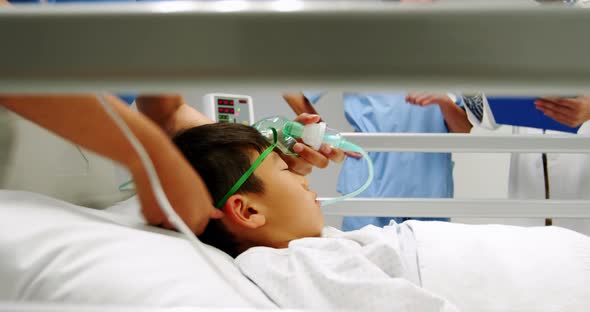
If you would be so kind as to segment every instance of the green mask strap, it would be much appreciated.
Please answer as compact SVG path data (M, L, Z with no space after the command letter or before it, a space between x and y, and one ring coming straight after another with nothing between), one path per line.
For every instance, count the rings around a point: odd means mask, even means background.
M217 203L216 208L221 209L230 196L234 194L253 173L255 170L262 162L273 150L277 145L277 132L275 128L271 128L273 133L273 137L274 143L261 153L260 155L251 166L240 178L226 194L221 200Z

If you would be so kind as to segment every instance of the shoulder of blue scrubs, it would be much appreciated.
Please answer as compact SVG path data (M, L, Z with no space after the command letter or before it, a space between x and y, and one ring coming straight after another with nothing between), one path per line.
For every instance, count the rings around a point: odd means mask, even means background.
M316 104L319 100L325 93L326 92L312 91L304 91L303 94L308 101L313 104Z
M133 94L134 95L124 94L126 95L121 94L117 94L118 97L122 100L129 105L130 105L134 102L137 95Z

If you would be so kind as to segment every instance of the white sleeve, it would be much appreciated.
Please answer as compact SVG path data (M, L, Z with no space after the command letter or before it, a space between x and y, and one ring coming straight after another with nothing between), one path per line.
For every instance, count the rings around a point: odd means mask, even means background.
M475 126L483 128L489 130L494 130L499 128L499 125L496 123L487 99L483 93L479 93L474 95L464 95L463 97L464 107L467 113L468 120Z

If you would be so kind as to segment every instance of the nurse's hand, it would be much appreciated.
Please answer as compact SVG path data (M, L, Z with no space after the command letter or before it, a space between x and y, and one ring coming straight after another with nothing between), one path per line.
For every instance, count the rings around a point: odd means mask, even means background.
M576 127L589 120L590 120L590 96L579 96L581 97L571 98L549 97L538 99L534 102L537 109L541 110L545 115L561 123L571 127Z
M302 143L296 143L293 147L294 151L302 157L299 158L280 154L282 158L289 166L290 170L301 175L309 175L312 171L313 167L322 168L326 168L330 161L337 163L343 162L345 155L343 150L337 148L333 148L323 143L319 151L317 151ZM305 125L319 122L321 119L319 115L303 113L296 118L294 120Z

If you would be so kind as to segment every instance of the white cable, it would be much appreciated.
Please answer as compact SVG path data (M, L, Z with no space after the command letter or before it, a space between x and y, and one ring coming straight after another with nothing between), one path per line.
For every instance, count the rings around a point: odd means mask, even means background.
M230 278L221 270L209 256L206 251L203 244L194 234L176 213L169 202L162 188L154 166L149 156L141 144L118 113L114 110L105 98L103 94L97 94L98 99L103 108L123 133L139 156L140 160L145 168L147 173L149 182L155 195L157 201L168 221L177 229L188 238L189 241L200 255L204 258L208 265L229 285L247 302L255 303L249 300L238 288L237 283L232 283Z

